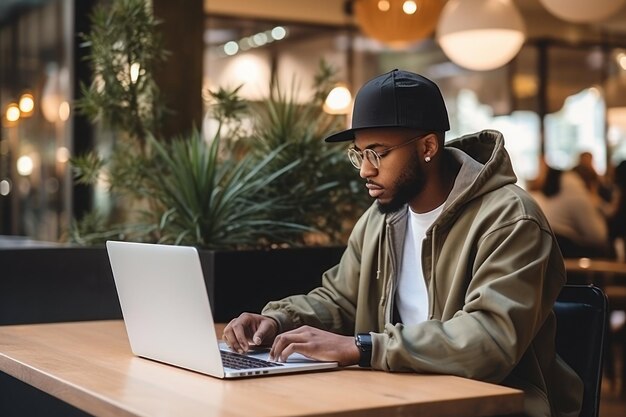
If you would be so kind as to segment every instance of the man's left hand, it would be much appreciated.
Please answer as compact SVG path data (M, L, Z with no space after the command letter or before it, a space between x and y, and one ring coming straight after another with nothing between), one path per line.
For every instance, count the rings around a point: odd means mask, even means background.
M301 327L278 335L274 341L270 353L270 358L278 361L285 362L291 353L299 353L307 357L317 360L338 362L340 366L347 366L359 363L360 352L356 345L353 337L339 335L308 326Z

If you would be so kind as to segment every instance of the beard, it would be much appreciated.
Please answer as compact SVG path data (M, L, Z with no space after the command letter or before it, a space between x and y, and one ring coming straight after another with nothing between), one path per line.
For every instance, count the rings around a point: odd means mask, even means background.
M391 213L397 211L419 194L424 188L426 180L423 168L419 165L417 153L415 151L415 157L410 159L405 168L394 183L395 193L389 202L385 203L378 202L377 207L380 213L385 214Z

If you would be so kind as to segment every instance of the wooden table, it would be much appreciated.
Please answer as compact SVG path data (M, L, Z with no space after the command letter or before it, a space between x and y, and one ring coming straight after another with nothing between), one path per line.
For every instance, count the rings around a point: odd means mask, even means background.
M564 260L566 271L571 272L594 273L613 274L626 277L626 263L610 260L583 258L569 258Z
M26 325L0 327L0 370L89 413L99 416L220 416L228 417L262 416L447 416L462 417L513 414L522 411L523 392L514 389L452 376L405 374L397 374L354 368L339 370L235 380L222 380L132 356L122 321L97 321L69 323ZM11 400L0 393L0 401Z
M594 284L599 286L604 289L608 286L613 286L626 288L623 284L626 284L626 263L612 260L596 259L586 258L572 258L564 259L565 267L568 277L568 281L575 283L579 283Z

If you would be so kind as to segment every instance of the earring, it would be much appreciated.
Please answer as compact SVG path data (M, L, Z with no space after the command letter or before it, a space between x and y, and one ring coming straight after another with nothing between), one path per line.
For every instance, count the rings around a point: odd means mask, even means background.
M428 163L431 161L431 157L430 156L426 156L424 159L425 162Z

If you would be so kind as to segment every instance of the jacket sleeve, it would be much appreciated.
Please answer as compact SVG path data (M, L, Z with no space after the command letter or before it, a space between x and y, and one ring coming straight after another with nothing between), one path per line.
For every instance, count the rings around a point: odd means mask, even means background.
M361 252L365 230L367 212L356 224L351 234L345 251L339 264L325 272L322 277L322 285L305 295L296 295L268 303L262 310L262 314L271 317L277 321L282 332L306 325L346 335L352 334L354 330L361 260Z
M502 381L516 365L551 312L553 304L565 280L564 266L551 233L531 219L526 218L503 225L483 237L478 245L474 263L468 266L467 273L471 275L461 308L444 320L431 320L410 326L386 324L384 333L374 333L372 367L380 369L394 371L410 371L452 374L470 378L496 382Z

